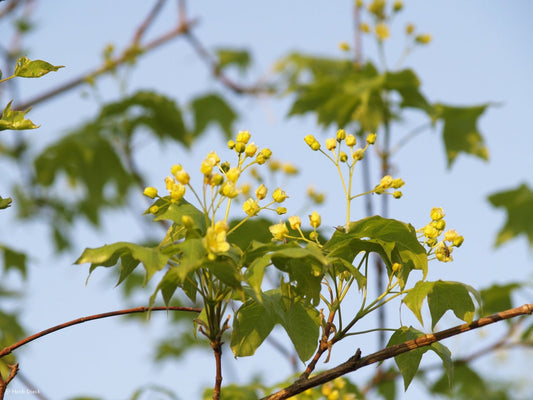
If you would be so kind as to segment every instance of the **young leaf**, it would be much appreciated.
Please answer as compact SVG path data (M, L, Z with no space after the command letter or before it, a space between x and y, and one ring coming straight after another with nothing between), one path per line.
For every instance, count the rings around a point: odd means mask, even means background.
M507 215L507 221L498 234L495 244L495 246L499 246L509 240L523 234L528 238L529 245L533 247L533 192L526 184L522 184L518 188L491 194L488 199L494 207L502 207L506 209Z
M3 252L3 267L6 272L11 269L18 270L22 276L22 277L26 278L27 264L27 258L26 254L12 249L4 245L0 244L0 252Z
M302 302L295 301L290 304L281 323L289 336L301 361L305 362L312 356L316 349L318 344L319 329L321 321L319 312L313 307L311 307Z
M20 57L17 61L14 73L14 76L28 78L37 78L43 76L52 71L56 71L65 66L54 66L46 61L40 60L36 60L32 61L25 57Z
M241 73L244 73L249 66L251 62L251 58L249 53L247 50L235 49L220 48L216 49L216 53L218 60L218 66L220 69L224 69L230 66L235 66L239 69Z
M110 267L115 266L120 258L121 262L121 274L119 283L129 275L138 264L142 263L145 269L145 284L150 280L154 273L164 268L168 260L168 256L162 253L159 248L151 248L125 242L118 242L113 244L104 246L97 248L87 248L75 262L75 264L91 263L90 274L96 268L100 266L105 267Z
M31 110L22 111L12 110L11 108L12 100L6 106L2 114L0 121L0 131L5 130L18 130L35 129L40 126L34 124L31 120L24 118L26 114Z
M513 307L511 297L513 291L522 287L522 283L510 283L504 285L494 284L488 288L481 290L480 292L482 300L483 316L494 314Z
M489 104L469 107L455 107L437 103L434 107L436 114L435 119L441 119L444 124L442 133L448 161L448 167L450 167L460 152L473 155L488 161L488 152L484 140L477 127L478 120L485 111Z

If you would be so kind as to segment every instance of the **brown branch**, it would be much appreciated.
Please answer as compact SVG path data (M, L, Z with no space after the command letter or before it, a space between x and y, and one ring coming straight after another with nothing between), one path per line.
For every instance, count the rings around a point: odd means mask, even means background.
M211 343L214 352L216 367L216 371L215 384L213 392L213 397L212 395L213 400L220 400L221 393L222 375L222 366L221 362L222 354L222 342L219 340Z
M131 61L132 58L131 45L119 56L106 62L101 66L90 72L82 75L53 89L23 103L15 105L14 109L19 110L24 110L37 104L45 101L87 82L92 79L113 70L118 66L126 62ZM173 29L142 46L135 46L137 55L147 52L164 44L172 39L181 35L188 31L198 22L195 20L191 20L184 24L180 24Z
M201 313L200 309L188 307L139 307L128 309L115 311L83 317L67 322L55 326L44 330L23 339L11 345L6 347L0 351L0 358L5 356L20 347L36 339L65 328L93 320L128 314L138 313L142 313L150 311L165 311L163 310L182 311Z
M166 0L158 0L143 22L140 25L136 31L133 38L133 43L139 43L142 37L146 31L153 22L155 18L162 8Z
M10 370L9 376L4 380L0 373L0 400L3 400L4 396L7 386L16 375L18 371L18 362L17 364L11 365L7 365L7 366Z
M301 379L277 392L265 397L264 400L277 400L289 398L308 389L330 381L338 377L357 370L365 366L389 359L406 352L422 347L428 346L434 343L453 336L504 320L519 316L533 313L533 303L507 310L487 317L481 318L468 324L463 324L438 332L431 334L427 334L418 338L388 347L364 357L360 358L360 350L358 349L355 355L345 362L331 369L321 373L308 379Z

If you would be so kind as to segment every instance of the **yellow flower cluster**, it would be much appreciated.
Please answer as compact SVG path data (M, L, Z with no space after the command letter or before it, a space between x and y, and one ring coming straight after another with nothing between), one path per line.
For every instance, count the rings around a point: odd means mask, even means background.
M335 138L330 138L326 139L325 144L326 149L332 152L336 161L347 163L349 159L348 155L343 151L340 150L340 148L336 151L343 141L349 147L351 159L354 163L364 158L365 152L369 145L373 145L376 140L376 134L372 133L369 134L366 139L366 143L365 147L354 149L357 142L357 140L355 136L351 134L346 134L345 129L339 129ZM320 151L327 155L321 148L320 142L312 135L308 135L304 137L305 143L314 151Z
M398 199L403 195L401 191L396 190L391 193L386 191L389 189L397 189L401 188L404 184L404 182L401 178L393 179L390 175L386 175L381 179L380 184L376 185L374 189L374 193L379 194L392 194L394 198Z
M460 247L464 241L464 237L460 235L454 230L449 230L444 233L444 238L439 241L439 237L444 231L446 227L446 223L444 219L445 216L444 209L435 207L430 211L431 222L417 232L421 232L424 239L424 244L430 247L430 254L433 250L436 258L436 259L442 262L449 262L453 260L451 255L454 247Z

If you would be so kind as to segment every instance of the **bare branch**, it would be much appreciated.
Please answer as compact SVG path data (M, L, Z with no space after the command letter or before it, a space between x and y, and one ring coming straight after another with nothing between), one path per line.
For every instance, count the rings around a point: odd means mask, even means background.
M11 345L6 347L0 351L0 358L6 356L16 349L36 339L65 328L93 320L128 314L141 313L152 311L182 311L200 313L201 309L186 307L155 307L151 308L147 307L139 307L128 309L115 311L83 317L67 322L55 326L47 329L25 338Z
M468 324L463 324L438 332L431 334L427 334L416 339L407 341L381 350L364 357L360 357L360 350L358 349L355 355L343 363L308 379L300 379L291 385L275 393L264 398L264 400L277 400L289 398L308 389L330 381L338 377L357 370L365 366L386 360L406 352L422 347L428 346L434 343L453 336L504 320L519 316L533 313L533 303L507 310L487 317L481 318Z

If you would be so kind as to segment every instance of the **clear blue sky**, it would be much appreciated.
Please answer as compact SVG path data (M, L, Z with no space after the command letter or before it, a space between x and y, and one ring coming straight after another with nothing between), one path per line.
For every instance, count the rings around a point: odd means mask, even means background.
M523 182L533 185L531 114L533 86L533 30L531 26L533 3L527 0L474 2L433 0L423 2L406 0L406 8L393 29L388 51L394 61L403 45L402 30L407 22L414 22L420 31L433 34L433 44L412 53L406 65L415 68L422 82L422 89L431 101L462 105L495 102L479 123L490 150L490 163L461 155L451 170L447 170L439 132L426 132L392 160L406 183L404 198L392 204L391 216L421 226L425 224L432 206L445 207L448 225L466 236L465 245L454 254L454 264L434 264L429 278L462 281L477 287L532 277L531 253L525 239L518 239L494 251L492 245L504 218L503 212L491 208L485 198L493 192L514 187ZM18 353L21 369L51 399L62 399L79 394L101 395L110 400L124 399L144 383L153 382L173 388L181 398L199 398L198 388L212 384L213 358L193 351L182 364L150 364L150 348L145 341L165 335L165 314L153 315L150 327L144 329L134 324L108 320L81 325L41 339ZM227 2L189 1L189 16L201 18L195 33L208 48L230 46L251 48L255 62L250 75L268 77L274 61L292 50L340 57L338 42L352 39L351 2L285 1L253 2L238 0ZM71 266L83 248L121 240L134 240L146 226L129 222L132 215L126 212L115 215L99 233L80 225L75 252L57 258L48 246L45 227L39 222L8 227L7 212L2 212L0 226L1 241L23 249L31 238L32 267L21 317L31 333L77 317L122 308L120 298L104 273L96 273L85 287L87 266ZM41 58L67 67L42 79L20 82L19 93L21 101L94 68L105 46L111 41L120 50L128 41L153 2L125 0L69 2L51 1L37 3L37 29L25 42L30 58ZM301 138L310 133L325 138L311 117L286 120L288 101L241 99L230 96L242 117L236 129L250 129L257 144L272 147L277 158L293 161L307 171L288 187L295 210L308 183L315 183L319 189L334 193L340 188L333 175L324 175L330 165L315 153L310 153ZM179 39L142 58L130 77L127 92L155 88L182 103L197 93L220 88L188 45ZM91 96L83 97L81 88L32 109L31 118L43 127L27 134L39 147L47 145L67 129L95 115L98 105ZM178 161L195 169L201 156L223 141L213 132L198 143L192 154L176 147L146 146L139 161L149 173L150 184L161 186L170 166ZM225 383L250 376L245 371L263 368L272 384L285 376L287 363L268 348L259 349L258 360L234 359L227 350L224 362L232 365L224 372ZM147 36L153 37L171 27L176 17L173 1ZM107 77L97 83L103 100L113 100L119 95L115 82ZM446 342L454 352L467 351L479 337L475 334ZM332 211L339 208L331 195L328 211L321 209L328 226L338 225L344 216ZM532 358L514 354L510 363L527 372L533 367ZM375 47L369 42L364 43L364 56L375 60ZM131 202L140 214L145 204L140 195ZM346 359L346 354L334 353L331 366ZM4 21L0 26L2 42L9 31ZM398 129L396 138L402 137L413 125L406 122L405 131ZM368 351L375 349L375 340L367 340ZM8 194L4 184L0 181L1 195ZM445 323L456 324L450 317ZM12 389L22 386L15 382Z

